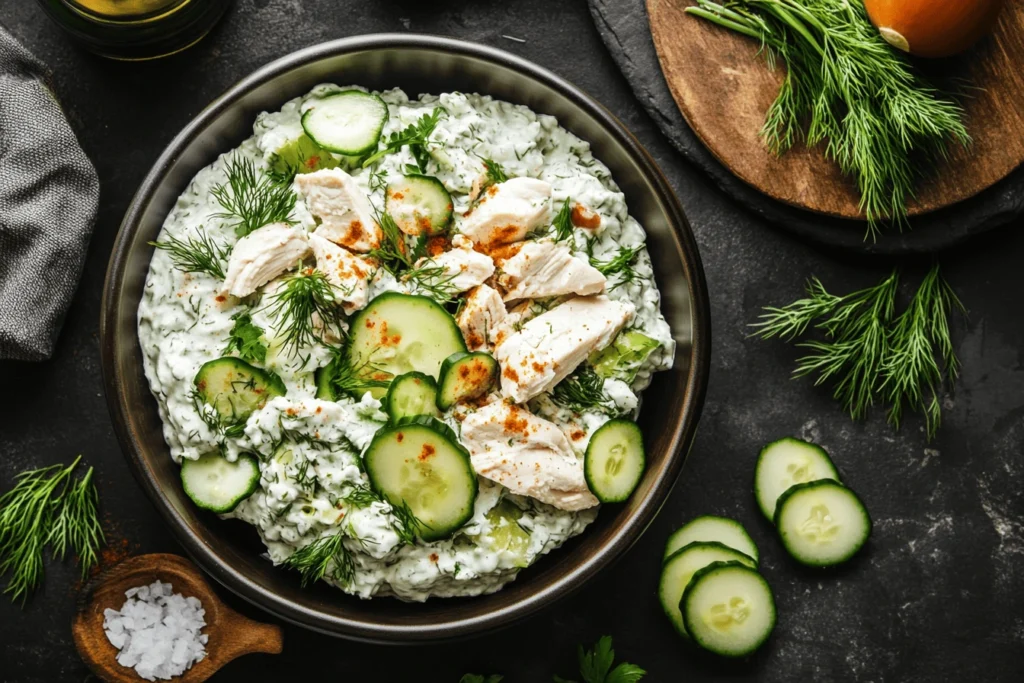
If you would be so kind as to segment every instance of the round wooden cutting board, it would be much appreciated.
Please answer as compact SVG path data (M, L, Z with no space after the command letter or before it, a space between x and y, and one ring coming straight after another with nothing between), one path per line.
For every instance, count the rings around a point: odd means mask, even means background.
M646 0L653 40L670 91L686 121L714 156L744 181L773 198L793 206L836 217L862 219L857 190L851 179L842 175L836 165L825 158L820 146L810 150L799 144L782 156L775 156L765 148L759 134L767 109L777 94L784 72L782 67L770 70L754 41L684 12L685 8L697 4L695 0ZM924 64L947 74L965 78L976 88L964 102L967 126L974 142L970 148L952 147L950 158L918 184L916 199L908 208L911 215L934 211L973 196L1004 178L1024 161L1024 13L1024 2L1008 1L994 33L960 59Z

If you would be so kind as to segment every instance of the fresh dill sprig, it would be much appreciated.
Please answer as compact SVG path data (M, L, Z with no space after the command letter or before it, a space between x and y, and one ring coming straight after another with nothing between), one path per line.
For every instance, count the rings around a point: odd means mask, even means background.
M391 215L383 211L377 213L377 221L381 228L382 236L380 246L370 251L368 255L381 261L382 267L393 275L404 269L412 268L412 261L409 255L409 251L403 234Z
M392 510L392 514L395 519L392 527L403 543L407 545L411 545L415 544L416 539L421 532L432 528L416 517L407 503L403 502L399 506L391 502Z
M227 183L214 186L210 192L224 210L214 216L229 221L238 237L242 237L267 224L279 222L294 224L292 214L297 198L290 185L274 179L262 171L258 171L250 159L234 156L227 163Z
M305 267L283 281L279 289L271 295L268 311L270 316L276 319L275 331L283 340L282 346L289 349L293 355L303 346L317 343L324 332L332 332L339 337L343 337L342 318L340 302L333 286L323 272Z
M262 365L266 361L267 348L262 339L264 330L252 322L251 314L247 311L235 314L231 318L234 324L229 332L229 337L224 351L225 355L236 351L239 358L248 362Z
M341 496L341 500L348 505L357 508L364 508L369 506L376 502L383 502L383 498L379 494L369 487L364 485L357 485L352 487Z
M442 107L436 107L431 113L422 115L415 123L411 124L401 131L390 134L384 141L383 147L363 161L362 165L363 169L371 165L387 154L399 151L403 146L408 146L418 166L418 173L426 173L429 156L427 149L428 141L442 115L447 114Z
M754 327L753 335L765 339L776 337L789 341L812 330L821 332L825 338L801 342L797 345L811 352L797 360L794 377L816 375L815 384L834 383L834 396L853 419L863 418L876 401L888 403L888 419L894 427L899 428L906 407L924 414L928 439L934 438L940 423L941 411L940 391L945 384L957 376L959 365L950 337L949 318L953 310L965 310L935 264L927 274L905 310L896 317L896 298L899 281L898 271L894 271L877 285L840 296L830 294L816 277L808 281L806 297L784 307L767 307Z
M200 229L195 236L189 235L182 239L169 234L164 240L149 242L149 245L168 253L175 268L187 273L206 273L218 279L225 279L224 268L231 251L231 246L217 244L205 231Z
M552 223L555 241L567 241L572 239L574 234L574 227L571 218L572 210L571 199L567 197L564 201L558 213L555 217Z
M487 177L487 181L486 185L491 185L505 182L510 179L503 167L497 162L488 158L481 158L485 168L485 172Z
M553 402L560 406L576 412L582 412L595 409L603 412L607 412L612 409L611 401L604 392L604 379L599 376L588 363L579 367L576 371L564 379L555 386L550 395Z
M727 0L720 4L709 0L698 0L698 6L687 8L687 12L759 41L771 67L778 58L786 65L787 73L777 97L768 110L761 134L769 149L781 155L802 138L808 148L825 141L824 155L838 164L843 173L853 176L861 196L860 207L869 222L866 237L877 238L880 220L890 219L901 226L905 222L907 201L911 198L922 159L933 162L945 158L950 143L969 144L971 140L963 123L963 109L956 101L920 76L908 57L891 48L872 25L862 2L843 0Z
M623 246L619 248L615 256L604 262L590 256L590 264L607 278L618 275L618 281L609 288L613 289L635 281L637 277L637 273L632 267L639 254L645 247L641 244L635 247L629 247Z
M386 188L388 183L387 178L388 175L386 170L382 169L370 172L368 184L371 192L382 191Z
M72 474L82 459L80 455L68 466L56 465L19 473L15 487L0 497L0 576L10 574L4 592L11 595L12 600L25 602L28 596L43 580L45 572L43 553L46 546L50 544L54 558L62 560L69 548L78 558L83 578L96 563L98 550L105 540L98 518L96 489L92 481L93 468L89 468L81 479L75 480Z
M331 373L329 382L336 396L346 395L360 400L366 391L377 388L387 388L391 382L391 374L379 369L373 362L373 351L369 358L356 360L352 359L349 347L346 345L340 348L333 348L334 357L330 363Z
M301 585L304 587L321 579L326 575L329 567L333 563L332 578L344 585L350 583L355 571L354 560L343 542L345 537L341 532L330 536L325 536L297 550L281 564L285 567L299 571L301 575Z
M453 284L458 273L450 272L446 267L435 265L434 261L428 260L402 275L402 281L412 285L418 293L425 294L440 304L444 305L452 302L460 290Z

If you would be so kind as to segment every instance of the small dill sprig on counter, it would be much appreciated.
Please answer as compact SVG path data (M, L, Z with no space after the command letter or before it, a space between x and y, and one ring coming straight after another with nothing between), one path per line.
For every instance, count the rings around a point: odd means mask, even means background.
M264 330L253 323L251 314L247 311L234 314L231 318L233 323L224 353L229 354L233 352L237 353L238 357L248 362L262 365L266 361L267 348L262 339Z
M553 402L562 407L577 412L596 409L606 413L610 408L610 400L604 392L604 379L599 376L589 364L583 364L578 369L555 386L550 395Z
M188 235L183 239L168 234L164 240L149 242L149 245L168 253L175 268L187 273L204 273L222 280L225 276L224 268L231 251L231 247L219 244L212 239L204 230L200 229L196 235Z
M876 285L841 296L830 294L819 280L811 278L807 285L807 296L784 307L767 307L754 327L752 335L765 339L776 337L790 341L810 331L819 331L825 338L803 341L796 344L810 353L797 359L793 377L815 376L815 384L833 383L833 395L852 419L862 419L876 402L888 403L888 419L895 428L899 428L906 407L924 414L928 439L934 438L941 421L941 388L958 375L959 364L950 337L949 318L953 310L966 311L943 277L937 264L928 272L905 310L897 316L895 307L900 275L895 270Z
M227 183L217 184L210 192L224 210L214 217L227 220L239 237L244 237L259 228L272 223L282 222L291 224L295 222L292 215L297 199L289 184L282 183L261 170L257 170L253 162L247 158L234 156L227 163Z
M105 541L98 517L98 498L92 478L93 469L89 468L81 479L75 479L72 474L82 459L79 455L69 466L55 465L20 473L13 488L0 497L0 576L10 574L4 592L11 595L12 600L25 602L28 596L43 580L45 572L43 553L48 544L55 558L61 560L69 549L77 556L83 578L96 563L98 549Z
M332 332L339 338L343 336L342 317L340 302L334 287L323 272L310 268L304 268L285 279L277 291L270 296L267 314L276 319L275 332L281 337L283 347L289 349L293 355L303 346L315 344L320 340L322 332Z
M824 143L824 156L838 164L843 173L852 176L860 193L860 207L869 222L865 239L877 237L880 221L888 219L901 226L906 220L906 202L913 196L914 184L923 168L945 158L952 143L967 146L971 141L963 122L963 108L949 95L924 79L908 57L888 45L870 21L863 3L844 0L701 0L686 12L757 40L771 67L777 58L787 66L779 93L767 111L761 135L770 151L781 155L802 139L808 148Z
M429 139L442 115L446 114L445 109L436 106L431 113L422 115L415 123L411 124L402 130L391 134L383 141L383 147L362 162L362 167L365 168L371 165L387 154L399 151L403 146L408 146L418 166L418 173L426 173L429 156L427 149Z
M334 567L331 577L343 585L350 583L355 571L354 562L350 552L344 545L344 534L339 533L323 537L297 550L281 564L286 567L298 571L301 575L301 585L305 587L323 578L332 562Z

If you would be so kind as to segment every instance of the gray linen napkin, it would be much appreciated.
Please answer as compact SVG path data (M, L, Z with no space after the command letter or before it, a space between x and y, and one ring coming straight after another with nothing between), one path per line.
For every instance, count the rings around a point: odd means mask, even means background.
M81 273L98 204L99 184L95 170L82 150L61 109L45 82L45 67L0 26L0 359L43 360L50 356Z

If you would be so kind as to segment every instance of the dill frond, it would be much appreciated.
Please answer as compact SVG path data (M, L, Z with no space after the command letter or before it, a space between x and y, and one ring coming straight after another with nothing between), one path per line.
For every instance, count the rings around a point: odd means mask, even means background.
M393 218L385 210L377 213L377 221L381 228L382 237L380 246L370 251L368 255L379 260L383 268L393 275L401 271L412 267L412 261L409 255L409 250L406 244L404 235Z
M354 561L349 551L344 545L344 534L338 533L330 536L324 536L297 550L281 564L286 567L298 571L301 575L301 585L304 587L321 579L326 575L329 567L333 564L332 578L343 584L349 583L354 575Z
M231 246L217 244L205 231L200 229L195 236L189 235L182 239L169 234L164 240L149 242L149 245L168 253L175 268L187 273L204 273L221 280L225 277L224 268L231 251Z
M441 117L447 113L442 107L436 107L431 113L422 115L418 120L401 131L390 134L384 141L383 147L362 162L362 167L365 168L371 165L387 154L399 151L403 146L408 146L418 166L416 171L420 173L426 173L429 156L427 149L429 139Z
M612 402L604 392L604 379L599 376L588 363L579 367L575 372L564 379L555 386L550 395L553 402L562 407L579 413L589 410L598 410L602 412L615 412Z
M285 280L277 291L271 295L268 311L269 315L277 320L275 331L283 340L283 347L289 349L293 355L302 347L319 342L323 332L331 331L339 337L343 336L342 317L339 300L334 288L323 272L309 268L300 270Z
M568 241L572 239L574 234L574 227L572 223L571 216L572 212L571 199L567 197L564 201L558 213L552 222L554 241Z
M290 185L276 180L262 171L258 171L252 161L246 158L234 156L227 162L227 183L214 186L210 192L224 210L214 217L227 220L238 236L242 237L265 225L279 222L294 224L292 214L297 198Z

